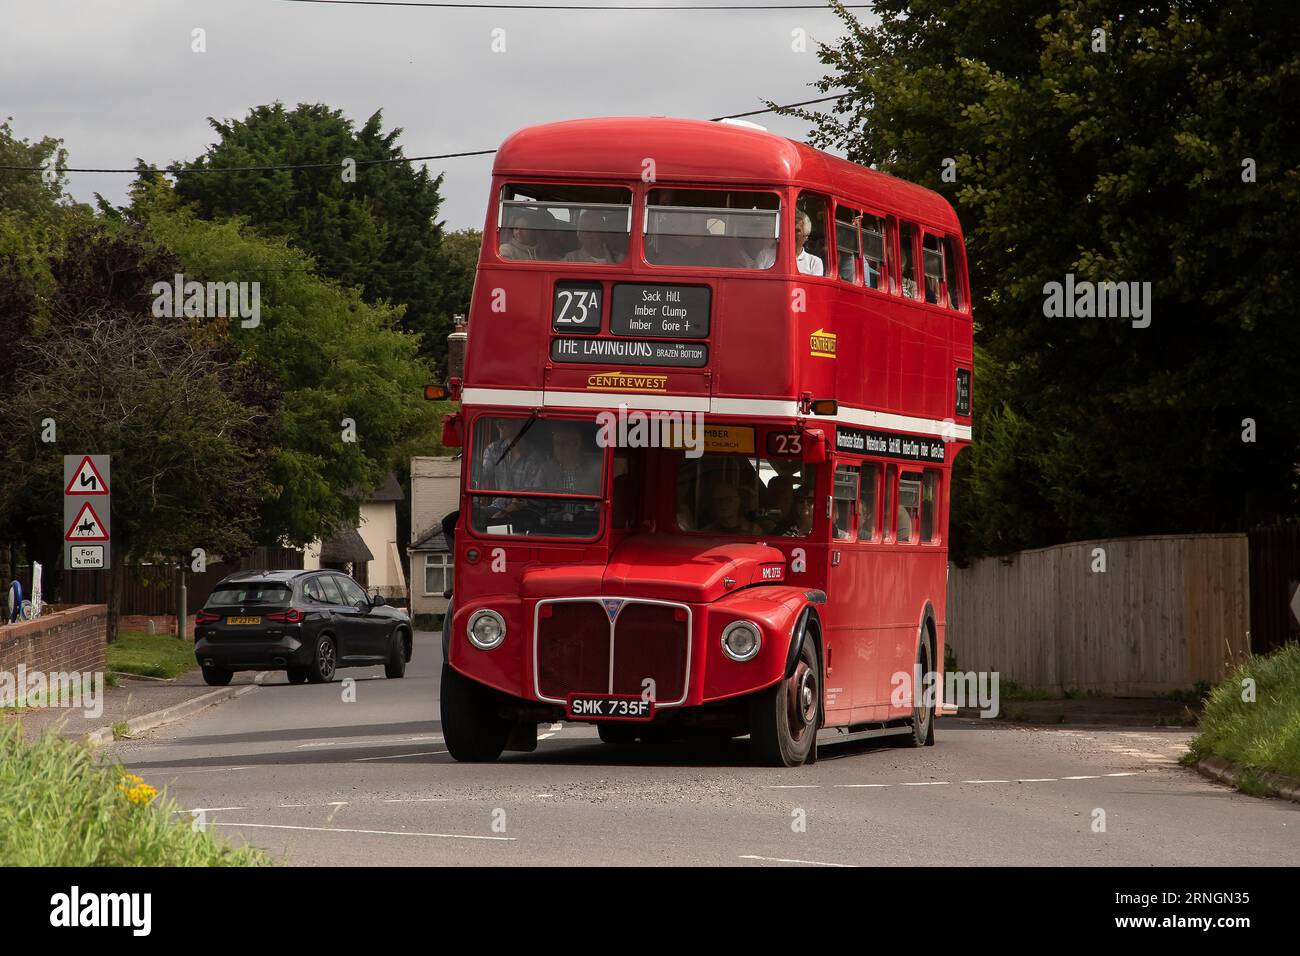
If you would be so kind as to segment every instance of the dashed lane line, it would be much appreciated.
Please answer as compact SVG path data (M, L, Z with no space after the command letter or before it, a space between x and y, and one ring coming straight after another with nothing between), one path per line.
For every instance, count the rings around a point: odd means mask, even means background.
M852 868L853 864L847 864L784 858L775 858L753 855L741 855L738 859L778 863L833 867L842 868Z
M490 841L515 842L517 838L512 837L405 831L396 831L293 825L287 825L226 821L215 824L227 828L256 828L333 833L344 833L366 835L378 835Z

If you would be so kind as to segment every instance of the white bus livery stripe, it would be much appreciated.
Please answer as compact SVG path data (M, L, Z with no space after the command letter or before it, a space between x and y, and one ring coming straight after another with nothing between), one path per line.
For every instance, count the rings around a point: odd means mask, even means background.
M465 405L536 407L613 408L624 405L631 409L701 412L730 417L798 418L798 404L792 400L710 398L695 396L659 396L610 392L578 392L483 388L465 388L461 397ZM958 440L970 441L972 434L971 426L845 406L841 406L836 416L804 416L808 423L820 421L860 427L871 427L944 437L948 435Z

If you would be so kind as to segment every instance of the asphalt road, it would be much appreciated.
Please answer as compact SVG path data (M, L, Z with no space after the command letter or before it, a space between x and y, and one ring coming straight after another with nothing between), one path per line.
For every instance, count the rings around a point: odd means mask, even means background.
M817 765L790 770L749 766L746 742L665 749L605 746L590 725L543 726L536 754L507 754L496 765L457 764L444 750L438 717L438 636L421 633L405 679L385 680L380 668L340 671L354 680L355 701L345 701L346 684L291 686L275 673L257 690L114 748L126 764L233 841L256 844L281 863L302 865L471 864L500 865L971 865L1294 865L1300 862L1300 804L1242 796L1176 764L1190 736L1186 730L1029 728L992 721L941 719L935 748L903 750L862 744L823 748Z

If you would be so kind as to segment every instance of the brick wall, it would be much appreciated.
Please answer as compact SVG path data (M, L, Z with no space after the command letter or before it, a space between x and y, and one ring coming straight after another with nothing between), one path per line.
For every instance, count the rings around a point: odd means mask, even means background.
M79 606L45 615L35 620L0 627L0 670L15 674L19 664L24 664L28 671L60 672L77 671L105 671L107 606L100 604Z
M121 615L119 619L119 633L126 631L132 631L148 633L150 620L154 621L154 634L161 634L176 635L176 615L154 614L156 615ZM187 617L186 635L188 639L193 640L195 627L195 616L192 614Z

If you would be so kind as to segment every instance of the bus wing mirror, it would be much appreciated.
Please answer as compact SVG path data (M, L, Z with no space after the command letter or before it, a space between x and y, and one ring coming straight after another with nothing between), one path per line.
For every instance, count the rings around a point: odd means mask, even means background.
M827 446L825 432L821 429L804 429L803 433L804 437L803 446L804 450L803 461L810 463L821 463L827 461Z
M448 448L463 447L463 421L461 415L456 413L443 416L441 442L443 446Z

